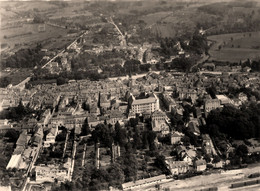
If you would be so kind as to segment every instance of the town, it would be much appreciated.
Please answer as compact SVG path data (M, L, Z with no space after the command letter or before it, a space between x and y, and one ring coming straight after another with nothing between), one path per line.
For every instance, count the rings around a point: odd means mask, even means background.
M145 26L141 21L127 26L124 22L130 18L99 12L99 4L86 4L98 13L94 16L100 23L91 22L87 27L79 25L77 28L65 22L66 26L61 25L62 19L41 21L44 17L27 18L26 22L41 22L37 30L44 34L46 25L76 32L67 35L68 41L66 45L55 49L47 48L42 42L29 49L22 49L14 53L7 49L0 53L6 58L0 63L4 74L14 75L12 79L8 76L0 79L0 145L0 190L20 190L24 191L43 190L172 190L231 190L248 188L254 190L259 189L260 135L260 76L259 59L248 57L231 62L218 59L214 54L219 54L240 42L259 37L257 32L243 32L226 37L219 42L208 27L198 26L188 34L164 38L152 34L152 27L163 23L165 19L174 17L174 12L168 13L155 23ZM14 84L16 74L25 70L26 76ZM15 37L6 35L6 39ZM141 2L134 6L142 6Z
M215 68L216 73L207 70L210 64L204 64L201 72L194 73L168 72L162 72L158 73L150 72L142 76L129 76L125 78L111 79L96 81L85 80L71 81L64 85L50 84L38 85L28 90L21 87L1 89L2 104L2 109L14 108L24 112L15 115L24 115L21 121L14 122L6 119L1 121L1 134L12 140L8 141L8 147L15 147L13 152L4 149L4 156L12 155L5 169L14 177L22 178L24 182L15 186L21 189L24 185L35 186L46 182L55 182L76 181L84 178L84 168L94 167L102 173L107 170L117 173L122 172L120 179L111 184L117 188L130 189L155 184L161 181L168 181L165 175L175 177L193 173L202 173L211 168L222 168L244 161L236 161L228 155L238 153L240 149L245 149L249 155L259 153L260 145L252 139L238 145L218 139L209 135L215 133L204 129L213 124L207 124L208 118L213 115L212 110L224 110L229 107L234 108L239 111L242 107L250 107L250 104L259 102L259 98L252 93L259 88L259 73L251 73L239 67L226 67L223 73L223 68ZM236 93L231 95L230 88L237 89ZM127 165L121 170L118 164ZM10 177L10 181L15 185L15 180ZM4 175L3 180L9 182ZM108 183L104 184L106 190ZM212 84L217 84L213 89Z

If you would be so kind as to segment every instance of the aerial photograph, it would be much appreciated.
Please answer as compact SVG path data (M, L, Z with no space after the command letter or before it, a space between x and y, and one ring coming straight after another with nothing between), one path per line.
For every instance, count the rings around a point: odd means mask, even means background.
M192 191L260 191L260 0L55 0L0 0L0 187L0 191Z

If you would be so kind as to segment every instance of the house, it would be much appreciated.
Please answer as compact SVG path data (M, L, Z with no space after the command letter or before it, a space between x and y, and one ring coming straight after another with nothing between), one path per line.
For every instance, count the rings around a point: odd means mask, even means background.
M161 122L166 120L167 118L166 114L164 112L157 110L158 111L154 111L151 116L152 121L156 121Z
M33 138L32 136L31 144L34 146L40 146L42 143L43 133L43 129L42 128L38 128L34 134Z
M115 125L117 121L120 123L122 123L123 119L125 118L122 112L118 110L111 110L108 115L108 117L107 122L113 125Z
M206 161L203 159L199 159L201 160L196 160L194 163L194 167L196 171L201 172L205 170L206 170Z
M151 113L157 110L159 110L159 100L155 94L151 94L153 95L149 97L144 99L138 99L136 100L134 99L131 104L131 108L132 112L137 113L149 112Z
M152 129L153 131L161 133L163 135L169 134L170 128L167 121L167 117L165 113L161 111L154 111L151 116L152 124Z
M239 92L238 99L242 101L240 102L246 102L248 99L247 95L242 92L240 94Z
M189 164L187 162L183 161L175 161L172 159L166 159L165 161L167 165L167 166L170 171L172 175L177 175L185 173L189 170Z
M96 115L100 114L100 110L99 109L95 103L89 105L89 109L91 114L96 114Z
M52 127L50 130L50 131L46 136L46 141L44 141L44 147L48 147L51 145L49 144L54 144L55 142L56 137L58 133L58 126L54 126L56 127Z
M100 94L100 107L106 109L110 107L111 105L110 101L109 96L104 94Z
M6 119L2 120L0 120L0 134L5 134L8 130L12 128L12 126L10 125L8 120Z
M215 69L215 64L213 63L205 63L203 66L203 68L209 70L210 71L214 71Z
M220 104L223 105L230 104L231 102L230 98L226 97L228 96L222 95L216 95L217 99L220 100Z
M187 162L190 165L192 165L193 162L196 157L196 153L194 149L188 149L185 147L181 145L180 145L176 147L177 156L178 160Z
M177 155L179 159L183 158L183 157L187 150L183 145L180 145L176 147L176 149Z
M49 109L45 110L45 111L42 115L40 120L37 124L40 126L44 127L48 127L47 126L52 116L51 114L51 110Z
M100 121L97 116L93 115L91 115L87 117L87 121L89 126L92 127L97 125L101 122Z
M203 134L202 137L203 143L202 141L202 146L204 150L206 153L211 155L212 154L211 141L211 140L208 134Z
M27 145L28 141L27 136L27 131L23 130L18 139L16 143L16 149L18 147L22 147L24 149Z
M57 179L59 181L63 182L67 180L69 180L70 173L70 169L61 166L51 165L47 166L43 165L39 166L36 166L35 169L35 178L37 183L48 182L53 182Z
M6 167L6 169L14 169L14 168L18 169L21 163L22 159L22 155L20 154L13 154L10 160L9 161L9 162Z
M127 113L128 105L121 105L118 107L119 111L121 111L123 113Z
M182 115L183 115L184 109L181 105L176 105L176 106L175 110L177 114ZM173 110L172 109L172 111L173 111Z
M187 162L189 165L193 165L192 164L196 156L196 152L192 149L190 149L186 150L186 151L180 159L183 161Z
M232 99L231 100L233 106L234 104L234 106L238 107L242 105L242 101L240 99L234 98Z
M163 121L159 121L156 120L152 121L152 130L156 132L162 134L160 135L164 136L170 133L170 128L167 122L165 121L167 120Z
M223 162L221 160L220 162L214 163L213 162L213 167L216 168L222 168L223 166Z
M244 73L245 72L250 72L251 70L251 68L247 66L242 69Z
M195 134L193 135L199 136L200 135L200 131L198 127L199 125L199 121L197 119L193 119L195 120L189 122L188 124L188 128Z
M195 109L195 117L198 118L202 117L202 115L201 108L197 107Z
M204 105L204 109L205 113L209 113L210 111L215 109L220 108L220 100L218 99L206 99Z
M171 140L171 144L176 144L182 140L180 139L184 137L184 134L177 131L175 131L175 132L170 134Z

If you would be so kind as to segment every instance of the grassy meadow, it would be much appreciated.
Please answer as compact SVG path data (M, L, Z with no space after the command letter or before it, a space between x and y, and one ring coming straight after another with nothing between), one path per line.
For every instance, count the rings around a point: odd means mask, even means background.
M215 44L211 47L209 52L211 56L210 60L237 62L245 60L249 58L250 59L255 58L260 56L260 32L248 32L246 33L235 33L209 36L208 39L215 42Z

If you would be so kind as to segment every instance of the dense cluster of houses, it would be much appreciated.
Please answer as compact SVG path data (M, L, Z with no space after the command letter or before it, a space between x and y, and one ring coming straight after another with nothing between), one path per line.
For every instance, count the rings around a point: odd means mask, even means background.
M37 159L42 143L43 136L43 132L42 128L37 128L34 134L28 134L26 130L23 130L19 136L18 140L16 142L16 146L10 159L6 167L6 169L16 169L23 170L27 173L30 172L33 162Z
M176 148L177 158L167 158L166 162L170 171L174 175L185 173L192 167L198 171L204 171L206 168L206 161L197 157L196 150L193 146L185 147L182 143L182 138L186 135L171 128L171 122L169 118L169 114L176 114L183 115L185 105L193 106L198 100L203 100L201 106L195 106L195 112L190 114L189 121L185 122L185 126L188 128L197 136L201 135L200 131L198 127L206 124L205 118L210 111L214 109L220 108L228 104L238 107L249 100L256 100L256 97L248 97L245 93L241 92L235 97L230 97L224 93L231 87L249 87L256 92L260 85L259 74L255 73L238 73L228 74L224 73L220 75L174 73L161 72L160 74L151 72L139 78L131 77L123 78L119 78L112 80L108 79L100 81L91 81L87 80L71 81L67 84L62 85L50 84L38 85L29 90L11 87L5 89L1 89L0 93L1 101L0 105L2 110L17 106L21 100L23 105L36 109L44 110L39 120L35 119L33 116L18 124L13 123L6 120L0 120L0 133L3 134L12 128L21 132L20 136L16 144L15 150L6 168L28 169L30 165L30 161L33 161L38 154L37 148L41 146L48 147L55 142L56 137L59 133L58 128L62 126L70 130L75 129L75 134L80 135L83 124L87 122L92 130L98 123L104 123L115 125L118 121L123 127L131 119L141 115L145 119L141 122L140 127L144 128L147 120L150 121L152 130L162 137L169 135L171 144L178 145ZM69 169L65 165L53 168L48 166L40 165L36 167L36 180L43 181L57 179L63 181L68 177ZM202 135L203 142L202 147L206 153L212 156L217 155L211 139L208 135ZM217 93L214 99L205 90L213 84L214 84ZM43 138L43 131L49 130L44 140ZM34 132L33 136L29 133Z

